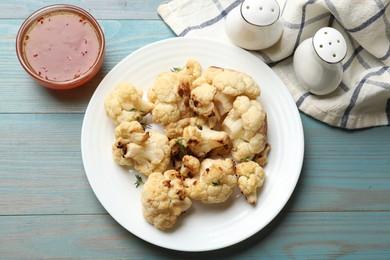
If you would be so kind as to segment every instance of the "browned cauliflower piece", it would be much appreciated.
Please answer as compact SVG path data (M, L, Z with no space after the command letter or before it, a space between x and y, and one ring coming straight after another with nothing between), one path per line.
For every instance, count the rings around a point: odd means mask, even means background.
M196 93L195 89L203 85L212 85L215 89L209 88L206 89L210 92L209 95L212 96L212 100L213 104L212 109L216 115L215 110L218 111L219 118L223 116L228 113L231 109L236 96L229 96L223 93L219 90L213 86L213 80L215 76L223 72L225 70L219 67L211 66L206 69L201 76L194 81L191 88L191 94ZM197 91L200 92L200 90Z
M227 200L232 194L237 182L235 175L235 166L234 161L228 158L223 160L221 159L215 159L217 160L206 158L208 159L203 160L200 166L199 172L194 177L185 179L184 182L185 189L189 197L194 200L199 200L206 204L217 203L221 203Z
M197 157L190 155L194 153L190 150L190 148L185 146L183 138L175 138L177 139L172 139L168 142L171 148L171 159L173 168L178 171L183 175L183 178L187 178L188 176L192 176L194 172L199 171L197 170L193 170L199 168L199 164L200 164L199 160ZM219 148L214 148L211 152L218 149ZM225 147L220 147L223 148Z
M216 88L208 83L204 83L191 91L190 98L190 108L194 111L196 115L206 118L208 120L208 124L212 129L221 118L218 110L214 103L214 98L217 92Z
M225 158L230 156L230 153L232 148L232 144L233 143L229 142L225 145L220 147L215 148L208 153L208 157L211 158Z
M164 135L152 130L145 132L141 124L137 121L130 122L122 122L115 130L116 140L112 148L114 159L118 164L123 165L132 166L139 172L148 176L155 171L165 171L170 162L171 147L168 144L168 138Z
M187 76L190 83L193 83L193 81L200 77L202 73L202 69L203 71L201 64L197 61L193 59L189 59L186 63L186 65L178 72L180 73Z
M198 77L198 78L193 81L191 91L201 85L205 83L212 85L213 79L216 75L224 71L224 69L219 67L213 66L209 67Z
M178 217L191 207L192 203L190 199L186 195L181 178L180 173L174 170L168 170L163 173L159 172L154 172L150 175L145 183L141 196L142 207L143 215L147 222L162 230L166 230L172 228L176 222Z
M269 143L268 142L265 146L264 150L258 154L253 158L253 161L257 162L261 167L264 167L268 162L268 154L271 147Z
M151 112L153 121L162 125L166 125L172 122L175 122L184 117L189 117L193 114L188 105L189 99L189 83L187 78L176 72L165 72L158 75L153 85L148 92L148 97L151 102L154 102L154 107Z
M251 161L239 163L236 167L236 174L238 178L237 183L238 181L238 186L241 191L244 195L250 204L256 204L257 200L257 189L263 185L265 178L265 174L262 167L255 162Z
M229 142L229 137L227 133L222 131L217 131L210 128L204 125L200 127L193 126L189 126L184 128L183 135L183 145L190 150L192 154L199 158L203 158L211 151L216 148L226 146Z
M143 94L142 90L127 82L123 82L118 84L115 88L107 97L104 104L106 115L117 125L125 121L131 121L140 120L153 109L153 104L149 102L142 99Z
M227 115L222 124L222 130L228 133L233 145L232 150L232 156L236 161L241 162L251 160L255 157L254 156L264 150L266 144L267 134L266 113L258 100L251 100L245 96L238 96L233 105L233 109Z
M182 165L182 160L185 155L189 155L190 154L190 150L183 144L183 138L179 137L180 138L176 138L169 140L169 143L168 143L171 149L171 159L172 165L175 170L179 171Z
M182 164L181 166L180 173L183 179L190 178L194 177L199 172L200 168L200 162L198 158L189 155L185 155L182 160Z
M201 70L200 64L193 60L189 60L184 68L178 72L165 72L161 73L157 76L153 85L148 92L148 100L154 103L154 107L151 112L153 121L161 124L165 126L170 123L178 121L179 119L193 116L193 113L189 106L190 89L192 81L197 77L199 77Z
M232 108L235 100L237 96L245 95L252 99L256 99L260 94L260 89L256 82L250 76L245 73L229 69L225 69L217 67L208 67L201 76L193 82L191 90L191 100L196 88L202 87L202 90L196 91L201 94L197 101L201 104L205 104L206 111L213 111L216 116L220 118L227 114ZM207 85L211 85L216 89L211 89L210 87L206 87ZM195 112L202 114L202 110L199 112L195 110ZM208 99L202 98L204 97L208 97ZM203 105L199 107L203 109Z
M114 159L119 165L128 166L133 166L133 162L132 158L126 157L127 150L127 146L132 142L141 143L145 142L149 136L145 132L142 126L139 122L135 121L129 122L125 121L115 128L115 135L116 139L114 144L112 146L112 152Z
M169 139L177 138L182 136L184 128L188 126L195 126L199 127L205 124L206 123L204 119L199 117L193 117L189 118L185 118L178 120L180 121L174 122L169 124L164 127L164 131L166 135Z
M246 73L228 69L224 69L223 71L215 75L212 81L212 85L214 86L222 93L229 96L235 96L235 97L239 96L244 95L252 99L256 99L260 94L260 89L256 82L254 81L252 77L247 74Z
M177 121L181 116L181 114L177 104L159 102L154 105L154 107L152 111L152 121L157 123L161 123L163 125L168 124L168 123Z

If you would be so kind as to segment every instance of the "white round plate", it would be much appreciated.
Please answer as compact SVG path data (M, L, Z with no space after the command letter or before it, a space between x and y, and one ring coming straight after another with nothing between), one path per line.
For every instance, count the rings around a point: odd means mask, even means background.
M87 108L82 128L81 141L83 163L90 184L98 199L111 216L131 233L148 242L166 248L183 251L205 251L218 249L235 244L253 235L265 227L282 209L293 192L301 171L304 149L304 141L302 125L297 108L287 89L282 82L270 68L252 54L235 46L204 39L184 38L172 38L148 45L132 53L113 68L98 86ZM237 190L227 202L216 205L203 205L195 201L192 207L180 217L173 230L167 231L158 230L143 219L140 196L143 186L135 187L135 172L116 164L112 158L111 147L114 141L114 126L105 114L104 100L117 84L123 81L130 82L144 91L144 96L159 72L169 71L173 68L185 66L186 61L191 58L199 61L204 69L210 66L216 66L233 69L245 72L252 76L261 87L261 101L267 111L270 151L268 163L265 167L266 177L265 183L258 195L258 200L255 206L250 205Z

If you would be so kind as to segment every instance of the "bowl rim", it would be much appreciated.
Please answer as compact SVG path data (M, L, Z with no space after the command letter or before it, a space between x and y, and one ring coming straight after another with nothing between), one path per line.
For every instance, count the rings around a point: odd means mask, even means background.
M82 8L74 5L66 4L54 4L52 5L45 6L35 11L26 18L20 27L16 37L16 52L19 62L27 73L34 79L46 87L57 89L64 89L73 88L81 85L93 78L102 65L105 51L105 37L102 29L97 21L89 12ZM27 60L24 55L24 49L23 45L25 36L26 34L39 17L54 12L58 12L60 11L72 12L86 18L95 31L100 44L98 56L92 66L83 74L78 78L62 81L49 80L39 76L29 65Z

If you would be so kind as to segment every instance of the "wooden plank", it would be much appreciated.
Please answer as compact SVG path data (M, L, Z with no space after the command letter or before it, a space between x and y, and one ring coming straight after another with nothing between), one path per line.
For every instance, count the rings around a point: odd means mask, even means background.
M293 210L302 211L310 210L333 211L364 210L390 210L389 198L390 194L390 148L389 127L380 127L355 131L348 131L328 126L301 113L305 135L305 159L302 173L295 194Z
M80 134L83 116L82 114L44 115L17 115L1 114L0 119L0 148L1 152L0 161L0 215L38 214L67 214L106 213L96 198L91 189L85 174L81 158L80 143Z
M0 85L2 88L2 92L0 96L0 112L5 113L43 113L84 112L89 100L97 86L104 77L115 65L129 54L147 44L170 37L174 36L168 27L161 21L146 21L132 20L122 21L106 20L100 21L106 36L106 51L105 60L102 68L98 75L90 82L84 86L76 89L65 91L50 90L42 87L33 81L23 69L19 63L15 53L15 38L22 20L0 20L0 35L3 35L0 39Z
M386 259L390 253L390 212L385 212L309 213L291 213L281 214L278 218L262 231L245 241L225 249L210 252L192 253L178 252L160 248L140 240L121 227L109 215L65 215L0 217L0 259L29 259L33 258L64 259L74 258L81 259L206 259L214 258L229 259L289 258L296 259L325 259L341 257L347 257L363 259ZM190 234L188 238L184 238L183 243L191 243Z
M157 12L157 8L161 3L165 2L164 0L152 1L146 1L140 0L130 1L120 0L122 1L110 0L102 0L86 1L69 0L60 2L63 3L75 5L85 9L98 19L159 19ZM11 18L16 19L25 18L37 10L45 6L58 3L57 1L41 0L39 1L7 0L0 2L0 18Z

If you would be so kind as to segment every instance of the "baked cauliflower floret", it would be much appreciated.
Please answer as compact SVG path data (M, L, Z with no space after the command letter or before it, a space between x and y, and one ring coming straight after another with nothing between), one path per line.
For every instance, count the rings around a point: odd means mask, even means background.
M256 100L251 100L245 96L239 96L233 104L233 108L227 115L222 124L222 130L228 133L233 145L232 150L232 155L235 160L240 162L250 160L257 154L264 150L266 143L267 126L266 125L266 114L260 102Z
M193 82L191 89L191 96L194 90L204 85L211 85L216 88L211 95L213 104L220 117L222 117L228 113L232 108L236 97L242 95L248 96L251 99L256 99L260 94L260 89L256 82L247 74L233 70L216 67L210 67L205 70L201 77L200 77ZM205 91L212 91L203 87Z
M178 72L181 74L188 76L188 79L191 84L194 80L195 80L201 76L202 72L202 68L201 64L197 61L193 59L189 59L186 63L186 65Z
M157 123L161 123L162 125L166 125L172 122L175 122L184 117L189 117L193 114L189 107L189 93L190 95L189 86L190 84L187 77L175 72L166 72L158 74L153 86L148 90L148 97L151 102L154 102L154 107L151 112L153 121Z
M169 140L169 143L168 143L171 149L171 160L173 168L178 171L181 169L183 161L182 163L182 161L184 156L187 155L191 154L190 150L183 144L183 138L179 137L180 138L176 138Z
M168 138L164 135L152 130L145 132L141 124L137 121L130 122L123 122L115 129L116 136L116 140L112 147L112 151L114 156L114 160L121 165L133 166L139 172L148 176L155 171L165 171L170 162L171 147L168 144Z
M219 67L213 66L211 66L204 70L200 77L193 81L191 91L201 85L205 83L212 85L213 79L216 75L224 71L224 69Z
M259 133L255 135L255 136L251 138L249 142L245 140L240 138L233 140L231 153L234 159L239 162L250 161L254 159L257 154L257 151L261 149L262 144L264 143L264 139L262 134Z
M182 160L182 164L181 166L180 173L183 179L188 178L192 178L193 176L197 175L200 169L200 162L198 158L189 155L185 155Z
M195 126L199 127L205 124L206 122L203 118L197 117L193 117L189 118L185 118L178 120L180 121L174 122L169 124L164 127L164 131L166 135L169 139L177 138L182 136L184 128L188 126Z
M229 137L226 132L213 130L208 127L204 125L200 127L194 126L189 126L183 129L183 145L191 151L193 155L199 158L203 158L211 151L216 148L226 146L229 142Z
M154 122L159 123L165 126L170 123L175 122L182 118L192 117L193 113L189 106L190 88L194 79L200 76L202 69L199 63L193 60L189 60L184 68L177 72L165 72L161 73L157 76L153 85L149 90L147 95L150 102L153 102L155 106L152 111L152 118Z
M115 135L116 139L114 144L112 146L112 152L114 159L119 165L128 166L133 166L133 159L126 156L128 145L133 142L137 143L141 143L145 142L148 138L148 136L145 132L142 126L138 121L134 121L130 122L125 121L115 128Z
M164 125L170 122L174 122L178 120L180 117L180 111L178 108L177 104L167 103L156 103L152 112L153 117L152 118L153 122L158 122Z
M170 229L175 224L177 219L180 215L191 207L192 203L190 199L187 196L181 180L180 173L174 170L169 170L163 173L159 172L154 172L150 175L145 183L141 196L142 207L143 215L147 222L162 230Z
M107 97L104 104L106 115L117 125L125 121L131 121L140 120L153 109L153 104L147 101L142 99L143 94L142 90L127 82L121 82L116 87Z
M224 160L220 159L209 159L209 158L202 161L199 171L193 178L188 178L184 180L185 189L189 197L195 200L199 200L206 204L225 202L230 196L232 194L237 182L235 175L235 166L234 161L228 158Z
M265 174L262 167L255 162L251 161L239 163L236 167L236 174L238 178L237 183L238 181L238 186L241 191L244 195L250 204L255 204L257 200L257 189L263 185L265 178Z
M220 119L220 115L214 103L214 98L217 92L216 88L208 83L205 83L192 90L190 96L190 104L189 102L191 108L195 113L197 115L208 119L208 125L213 128Z
M207 118L208 117L213 116L215 113L215 107L213 102L215 94L216 94L216 88L209 84L205 83L191 91L190 102L190 107L199 115L201 115Z
M232 105L236 97L237 96L229 96L224 94L213 86L215 88L208 91L214 91L208 95L212 96L213 108L211 109L215 110L215 108L218 112L219 117L221 117L228 113L232 109ZM223 72L225 70L219 67L211 66L206 69L201 76L194 81L191 88L191 93L196 93L195 89L203 85L213 85L213 80L216 75ZM201 90L197 90L198 92Z
M260 89L256 82L254 81L252 77L247 74L246 73L228 69L224 69L223 71L215 75L212 81L212 85L216 87L219 91L226 95L231 96L237 96L244 95L252 99L256 99L260 94Z
M268 154L271 147L269 143L268 142L265 146L264 150L258 154L253 158L253 161L257 162L261 167L264 167L268 162Z

